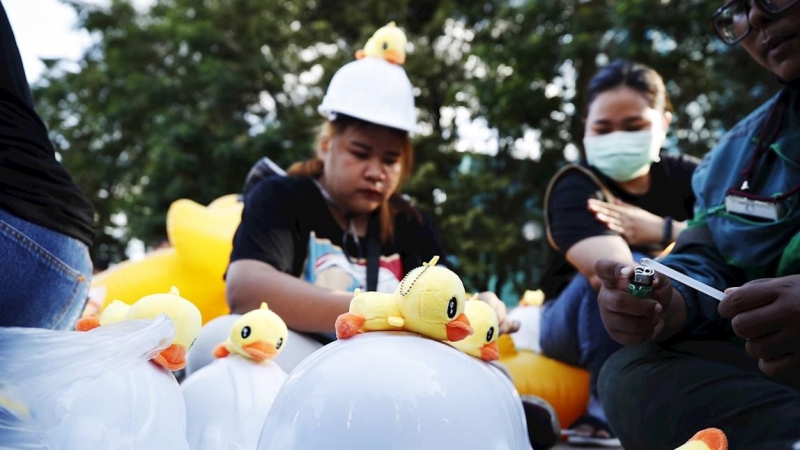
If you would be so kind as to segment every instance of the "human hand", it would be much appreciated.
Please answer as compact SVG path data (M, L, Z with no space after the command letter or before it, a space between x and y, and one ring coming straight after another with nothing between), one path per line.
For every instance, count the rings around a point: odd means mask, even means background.
M606 202L594 199L589 199L587 205L589 210L595 215L596 219L605 224L607 228L620 234L630 246L656 244L662 241L664 226L664 219L641 208L627 204L619 200L614 203Z
M667 320L667 313L672 302L673 290L668 278L657 273L655 274L651 299L637 297L628 293L628 278L634 269L628 265L608 260L599 260L594 266L596 274L602 282L598 297L599 310L605 327L611 337L621 344L630 346L644 343L657 338L665 331Z
M486 303L494 309L498 317L499 327L499 334L504 334L516 332L520 327L520 322L509 320L507 314L507 309L505 303L501 300L498 297L495 293L489 291L485 291L477 294L477 299Z
M735 333L746 340L745 348L749 354L759 359L759 368L765 375L785 381L796 386L800 386L800 293L800 274L778 278L754 280L742 286L725 290L725 298L719 304L718 311L721 316L730 320Z

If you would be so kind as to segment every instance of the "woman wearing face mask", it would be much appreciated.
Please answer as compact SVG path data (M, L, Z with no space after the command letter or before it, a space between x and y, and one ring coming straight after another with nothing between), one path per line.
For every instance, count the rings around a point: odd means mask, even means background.
M626 346L606 361L599 378L599 392L610 422L626 448L673 448L695 431L712 426L724 430L733 449L800 449L800 258L800 0L732 0L720 5L711 22L723 43L741 46L757 63L776 76L783 85L781 91L734 126L705 157L693 176L696 216L661 263L723 293L721 300L656 274L651 300L628 295L625 280L631 269L623 259L599 261L595 268L603 283L597 299L605 328L615 340Z
M551 179L545 202L547 235L554 252L551 264L541 283L547 299L541 322L541 347L544 354L571 364L588 368L591 374L591 398L587 414L571 426L569 441L576 444L619 445L605 422L604 413L596 397L596 378L605 359L620 347L604 330L596 303L596 297L600 284L593 267L596 261L610 255L632 263L642 257L658 254L673 241L691 214L694 199L690 183L696 161L688 157L676 157L660 153L671 118L665 86L660 76L652 69L640 64L617 60L601 69L590 81L587 95L588 103L584 143L586 163L565 167Z

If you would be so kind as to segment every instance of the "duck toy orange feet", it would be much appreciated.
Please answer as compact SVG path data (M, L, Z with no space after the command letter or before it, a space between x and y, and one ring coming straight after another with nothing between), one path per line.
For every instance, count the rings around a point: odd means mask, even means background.
M130 306L120 301L113 302L106 307L99 317L89 317L80 319L75 329L79 331L87 331L100 326L125 320L152 320L163 314L167 315L174 325L175 335L169 347L153 357L153 362L171 371L177 371L186 366L186 353L198 336L202 322L201 313L193 303L181 297L177 288L173 287L169 293L154 294L143 297Z

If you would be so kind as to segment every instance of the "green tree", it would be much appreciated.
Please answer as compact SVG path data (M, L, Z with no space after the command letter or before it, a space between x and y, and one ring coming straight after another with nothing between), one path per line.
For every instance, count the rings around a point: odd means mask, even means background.
M541 238L542 193L549 178L563 161L568 142L579 146L582 134L583 86L600 63L621 56L650 64L664 75L677 110L672 136L676 148L702 155L727 127L765 97L773 87L741 52L729 50L716 41L705 23L714 6L701 0L632 0L470 1L426 0L374 1L157 0L147 11L137 12L128 0L112 0L108 9L88 6L79 0L64 0L78 11L81 26L98 38L72 71L52 60L34 95L62 159L96 207L99 236L92 250L96 260L103 254L119 262L130 239L135 236L151 247L165 237L164 217L171 201L186 197L204 204L221 195L239 191L248 169L260 156L267 155L283 166L310 156L315 126L321 122L315 110L333 73L358 50L377 27L393 20L406 30L410 44L406 69L415 87L422 131L415 140L418 170L406 186L406 192L438 221L446 249L469 289L505 289L516 294L533 285L545 261L546 245ZM458 138L461 116L485 120L494 135L495 155L459 152L471 144Z

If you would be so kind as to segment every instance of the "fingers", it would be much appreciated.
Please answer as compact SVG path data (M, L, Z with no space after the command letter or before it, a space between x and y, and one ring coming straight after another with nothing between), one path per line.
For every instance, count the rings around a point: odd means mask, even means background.
M718 311L721 316L725 318L730 319L743 312L768 305L774 301L783 291L790 292L797 289L794 285L786 283L785 279L790 277L754 280L742 286L732 289L726 290L726 295L720 303L718 307Z
M500 328L499 333L502 334L507 334L514 333L518 331L521 325L520 321L512 320L507 320L499 324Z
M798 333L790 329L782 329L780 331L760 337L747 340L745 347L749 354L755 357L760 358L769 359L780 358L798 351Z
M594 264L595 273L602 282L605 287L616 290L627 290L628 277L629 277L633 270L629 265L610 260L599 260Z
M739 313L730 319L733 330L738 336L747 339L754 339L774 333L792 323L787 323L787 319L792 319L780 310L780 305L773 303L769 305Z

